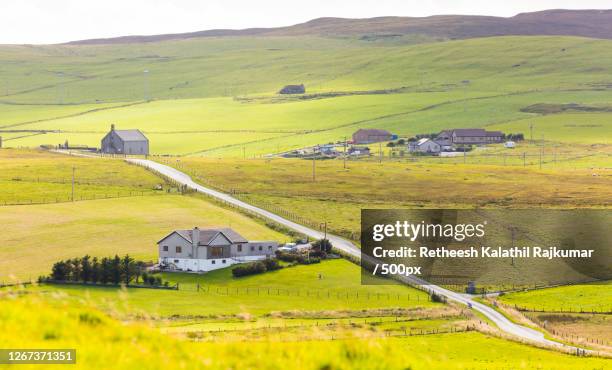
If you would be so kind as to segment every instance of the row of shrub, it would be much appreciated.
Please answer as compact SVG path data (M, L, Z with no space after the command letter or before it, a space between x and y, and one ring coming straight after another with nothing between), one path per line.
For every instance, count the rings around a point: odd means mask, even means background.
M306 265L320 262L322 258L314 256L310 256L299 253L286 252L282 251L276 251L276 258L281 261L291 263L304 264Z
M276 259L265 259L265 260L247 263L238 265L232 269L232 275L235 277L239 277L257 274L263 273L267 271L272 271L277 270L282 268Z
M89 283L112 284L116 285L121 284L129 285L131 283L142 283L155 286L160 286L164 284L161 278L146 273L146 264L142 261L136 261L127 254L123 257L118 256L98 258L87 255L80 258L75 258L59 261L54 264L50 275L40 277L39 281L59 281Z
M308 264L319 263L322 259L326 258L328 253L331 253L332 249L332 243L327 239L321 239L312 243L312 248L308 251L276 251L276 258L259 261L238 265L231 270L234 277L239 277L263 273L267 271L273 271L283 268L278 261L281 261L293 264Z

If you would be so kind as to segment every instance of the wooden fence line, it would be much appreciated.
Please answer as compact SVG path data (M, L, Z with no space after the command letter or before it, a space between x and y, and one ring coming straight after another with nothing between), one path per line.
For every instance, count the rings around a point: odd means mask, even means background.
M164 194L150 191L151 192L140 191L142 192L131 191L130 193L124 194L120 192L116 194L109 193L88 195L79 195L74 197L74 202L83 201L107 199L128 198L130 197L159 196ZM35 200L31 199L27 200L20 200L16 201L4 200L0 201L0 206L29 205L64 203L72 202L73 201L70 195L66 197L61 197L43 198L40 200Z
M212 287L209 285L202 285L198 284L192 289L185 289L184 287L180 290L191 290L208 294L212 293L220 295L230 296L251 295L310 297L335 299L356 300L360 299L365 300L385 300L426 302L432 299L428 296L426 300L418 295L403 294L381 293L365 293L346 291L333 291L326 289L317 289L311 290L293 289L270 287L246 287L242 288L238 287L233 288L227 287Z

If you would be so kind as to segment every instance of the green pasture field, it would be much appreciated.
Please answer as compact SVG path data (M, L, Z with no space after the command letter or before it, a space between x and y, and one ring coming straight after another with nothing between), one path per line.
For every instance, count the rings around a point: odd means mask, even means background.
M457 368L490 369L525 368L554 369L558 368L595 369L609 367L610 359L577 357L548 350L540 349L487 336L476 332L420 336L401 338L371 338L328 341L316 340L306 342L263 340L242 344L234 342L193 342L171 338L143 324L121 323L86 305L75 304L58 296L28 294L20 296L3 293L0 299L0 345L5 348L27 347L32 348L77 348L77 368L90 369L107 369L111 362L115 367L138 369L165 369L171 366L195 369L226 368L276 368L315 369L328 368L341 369L358 368L381 369L441 369ZM20 365L25 369L35 369L41 365Z
M238 96L273 93L288 83L303 83L313 92L409 88L414 89L429 89L442 86L461 90L472 89L483 91L519 91L531 86L535 89L592 88L608 82L610 41L575 37L492 37L414 45L378 44L349 38L293 37L237 37L233 38L207 38L128 45L80 45L8 46L0 47L0 59L5 62L2 74L4 100L25 103L83 103L143 100L146 96L145 88L147 78L151 97L162 99L180 99L198 97Z
M280 152L315 144L342 141L360 127L382 128L404 137L437 132L443 129L462 127L482 127L489 126L502 129L506 132L522 132L528 137L530 133L528 125L534 120L534 137L587 144L608 143L606 134L610 131L609 114L602 113L582 114L557 114L555 120L519 111L535 102L566 103L578 101L586 105L609 101L612 97L608 91L560 92L530 92L525 94L501 96L494 94L487 98L484 92L431 92L349 96L310 100L290 100L273 103L265 101L243 102L227 98L164 100L113 109L102 110L78 116L23 125L18 128L32 130L61 130L61 132L30 136L6 141L7 146L31 146L69 142L97 147L112 122L120 128L139 128L149 136L152 154L184 154L229 157L251 157ZM593 122L597 122L597 127L585 128Z
M530 125L533 125L534 135L534 140L546 139L544 140L568 143L589 144L597 143L610 145L612 142L612 113L562 113L529 118L490 126L488 128L502 131L503 132L520 132L524 133L526 138L529 138Z
M346 170L342 160L315 161L315 182L312 178L312 161L296 159L248 160L221 160L201 158L182 158L178 160L158 160L188 173L196 180L229 192L233 192L265 201L268 196L270 204L280 200L287 210L297 214L309 214L303 207L312 202L314 208L318 202L329 202L330 210L325 214L319 215L318 220L323 216L343 227L350 218L340 217L336 221L334 215L340 216L334 209L345 204L360 204L362 208L379 205L440 205L464 207L479 205L520 207L538 205L556 207L570 206L583 207L604 207L609 205L610 191L610 179L607 171L596 171L601 176L593 176L593 169L557 170L552 165L542 170L534 166L525 167L519 166L506 167L497 165L441 164L433 159L428 162L354 162L348 161Z
M523 120L538 119L540 114L522 110L535 104L576 104L606 110L611 96L608 88L609 66L604 63L610 41L563 37L498 37L424 44L371 43L353 39L333 39L302 37L238 38L211 38L141 44L136 47L121 45L76 46L63 45L24 47L0 46L0 60L6 61L7 69L0 72L4 87L4 95L0 89L0 125L32 130L62 130L58 133L31 136L7 141L9 146L33 146L66 141L96 146L112 122L120 128L139 128L151 137L151 151L156 154L185 154L218 157L255 157L315 144L342 140L361 127L384 128L403 136L434 132L445 128L508 125L507 129L521 129ZM536 124L535 136L551 133L550 138L583 143L601 143L609 128L603 113L591 113L592 117L580 117L588 121L597 121L598 128L586 128L582 119L555 131L555 122ZM280 97L274 94L287 83L306 83L308 95L302 97ZM153 100L145 104L145 89Z
M509 305L532 310L555 311L573 311L577 312L584 311L589 312L594 310L598 312L608 312L612 311L612 296L611 281L595 284L582 284L557 287L520 292L506 294L497 298L502 302Z
M248 239L288 241L288 237L273 231L248 217L212 204L197 197L173 195L165 195L84 201L80 202L37 205L0 207L0 224L4 225L0 239L0 279L4 281L37 279L39 275L48 275L53 263L63 259L83 256L87 254L98 257L130 254L139 259L153 261L157 259L157 241L175 229L199 227L232 227ZM99 163L114 163L109 160Z
M174 334L186 334L190 333L213 334L220 331L228 331L237 333L246 332L265 331L271 329L282 331L289 329L297 329L302 330L306 333L315 329L326 330L336 330L340 328L345 328L352 325L361 329L372 330L378 329L384 332L391 332L401 330L412 330L418 333L421 330L437 330L441 331L454 329L465 328L466 321L458 321L458 317L450 316L445 318L433 319L392 316L370 316L366 317L314 318L271 318L267 317L248 320L223 321L211 320L195 323L189 323L179 322L175 324L171 322L169 326L161 326L162 332ZM426 314L431 313L427 310L421 311Z
M109 109L115 109L118 107L123 107L127 104L113 103L81 104L64 105L60 104L23 105L21 104L8 104L5 102L0 102L0 111L2 114L0 117L0 130L19 130L21 126L34 123L49 122L57 119L69 117L76 117L102 110ZM0 131L0 135L4 137L5 133ZM2 93L0 91L0 98Z
M612 344L612 316L604 314L574 313L529 312L523 314L531 320L536 322L540 325L545 327L548 332L552 332L562 339L577 339L582 341L582 345L595 345L599 344L610 347Z
M71 201L72 197L72 172L74 167L75 183L74 200L111 197L160 194L164 193L154 189L158 186L165 185L163 180L146 170L119 160L108 160L74 157L41 150L11 149L0 149L0 205L11 204L50 203Z
M172 283L179 282L179 290L163 290L136 288L124 290L112 287L94 287L51 285L44 285L34 289L48 292L65 293L68 299L79 300L88 300L107 310L130 316L140 313L157 317L170 317L174 315L186 317L194 316L207 317L250 317L273 313L291 313L296 315L322 311L344 311L387 308L424 308L441 306L430 301L427 294L409 287L397 285L383 285L361 286L359 267L345 260L335 260L313 265L291 267L255 276L234 279L229 268L201 275L195 274L166 273L162 276ZM196 283L201 283L202 289L198 292Z

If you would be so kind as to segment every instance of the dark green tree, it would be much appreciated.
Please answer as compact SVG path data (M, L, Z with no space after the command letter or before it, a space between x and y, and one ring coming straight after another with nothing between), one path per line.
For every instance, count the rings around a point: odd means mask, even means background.
M126 254L121 261L121 271L122 281L126 284L124 285L129 285L130 281L133 279L136 272L136 266L134 262L134 259L132 258L127 254Z
M52 268L52 272L51 276L53 280L64 281L69 279L69 265L67 262L63 261L59 261L54 264Z
M81 273L80 280L84 282L88 282L91 281L92 265L91 267L90 257L88 254L81 259Z
M71 271L70 280L75 281L80 281L81 277L82 266L81 265L81 259L79 258L73 258L70 262L72 266L71 267Z
M97 257L92 258L91 267L91 280L94 284L95 283L99 282L101 278L101 266L99 262Z
M111 261L109 258L105 257L101 259L101 274L100 281L104 284L105 284L111 281Z
M116 256L111 260L111 282L116 285L120 283L121 281L121 259L118 255L114 255Z

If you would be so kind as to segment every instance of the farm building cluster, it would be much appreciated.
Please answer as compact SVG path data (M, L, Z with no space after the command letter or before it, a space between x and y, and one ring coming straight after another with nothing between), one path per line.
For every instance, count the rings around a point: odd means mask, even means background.
M522 140L522 134L512 135L507 135L499 131L488 131L484 129L461 128L457 129L445 130L435 134L421 135L408 139L399 139L397 135L383 129L359 129L353 134L350 140L307 147L280 154L284 157L289 158L323 159L341 157L367 157L371 155L370 144L388 142L386 146L393 147L392 155L396 155L398 150L403 154L404 150L416 155L439 155L450 152L461 152L470 150L472 146L505 143L505 148L514 148L515 143L509 139Z
M484 129L453 129L451 130L443 130L433 138L429 137L423 137L409 141L408 148L409 152L415 153L434 154L438 154L442 152L448 152L457 150L459 148L463 148L467 146L492 144L505 142L505 134L499 131L488 131Z

